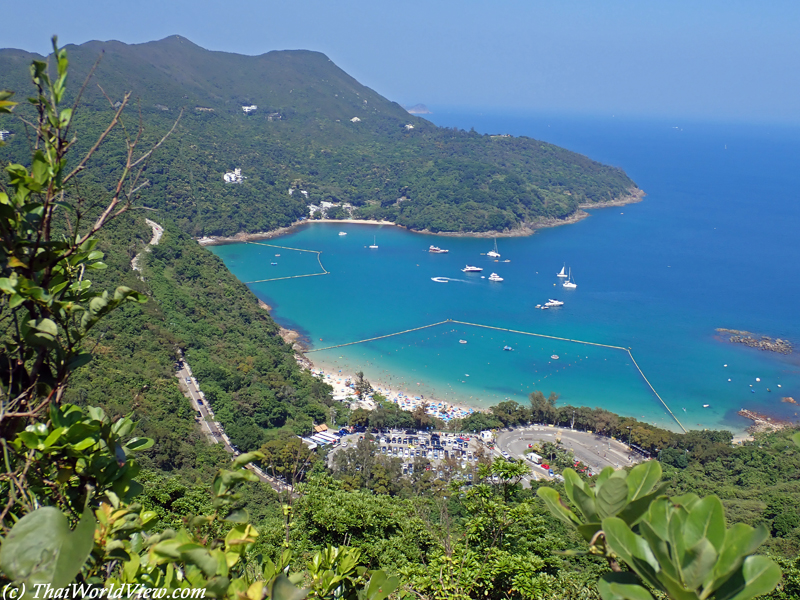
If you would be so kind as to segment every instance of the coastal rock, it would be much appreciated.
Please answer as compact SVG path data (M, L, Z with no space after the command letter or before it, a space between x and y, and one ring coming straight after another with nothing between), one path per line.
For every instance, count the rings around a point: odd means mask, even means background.
M753 337L756 335L749 332L722 328L719 328L715 331L725 334L732 334L727 340L732 343L739 343L762 350L785 354L790 354L794 351L792 345L789 341L778 338L773 340L770 336L763 336Z
M790 422L772 418L760 413L746 409L741 409L737 414L753 421L753 425L747 428L748 433L754 434L758 433L779 431L785 428L793 426Z
M792 397L783 397L781 402L794 404L798 404L796 400Z

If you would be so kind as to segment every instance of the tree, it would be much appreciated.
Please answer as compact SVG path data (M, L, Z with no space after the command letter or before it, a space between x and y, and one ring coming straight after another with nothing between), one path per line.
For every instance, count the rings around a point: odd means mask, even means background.
M369 395L373 390L373 389L370 383L366 378L362 371L358 371L356 374L355 389L357 395L360 400L363 400L364 396Z
M349 420L351 426L364 427L368 425L370 418L370 412L363 408L359 407L350 414L350 422Z
M88 330L124 301L145 299L128 288L117 288L113 295L93 292L86 272L103 267L100 253L94 250L95 234L112 219L128 209L144 181L140 179L149 156L160 143L140 155L137 150L142 130L132 139L123 128L126 147L120 175L110 200L98 210L67 185L87 166L87 161L117 125L122 126L121 115L130 95L126 94L112 121L72 171L67 172L67 154L75 140L68 137L74 109L60 109L66 86L68 62L66 53L52 39L58 77L51 81L46 62L34 61L31 71L37 95L32 101L39 119L32 126L34 145L31 170L15 163L6 167L11 188L0 193L0 320L7 325L0 356L0 429L5 471L1 476L3 542L0 551L0 577L19 589L10 592L17 597L37 583L62 588L72 582L109 585L137 584L169 590L204 588L209 598L299 599L310 593L319 598L337 597L382 600L398 586L398 580L358 565L360 554L344 548L317 553L308 572L312 584L305 591L294 587L305 575L289 572L291 553L285 552L277 563L247 556L259 534L239 504L241 483L260 481L246 466L265 457L259 453L242 454L233 461L231 469L220 469L211 484L211 513L187 516L183 527L152 533L158 516L133 500L143 488L134 478L139 470L134 454L153 445L150 439L131 437L135 424L126 416L113 421L96 406L83 410L62 401L71 372L92 358L84 343ZM0 92L0 113L13 107L6 92ZM93 223L84 227L83 219L94 212Z
M661 482L661 467L657 461L649 461L636 466L628 472L604 468L592 488L571 469L564 470L565 491L575 510L564 504L557 490L547 487L538 488L537 493L554 516L574 527L589 544L589 553L606 557L612 571L601 578L598 585L603 600L652 600L651 588L674 600L746 600L771 592L781 578L780 567L770 558L752 555L769 535L763 524L756 528L739 523L727 529L722 502L714 495L701 499L694 493L672 498L663 495L666 485ZM622 570L621 563L626 564L630 571Z
M535 421L546 423L552 421L555 416L555 408L558 398L557 394L551 392L547 399L541 391L534 391L529 395L529 399L531 406L531 418Z

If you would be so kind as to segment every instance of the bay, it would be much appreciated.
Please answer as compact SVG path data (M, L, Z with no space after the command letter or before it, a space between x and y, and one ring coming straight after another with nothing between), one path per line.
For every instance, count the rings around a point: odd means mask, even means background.
M500 263L485 257L492 240L424 235L391 226L313 223L264 244L234 244L212 247L236 276L245 282L321 272L320 261L329 274L248 284L282 325L302 331L313 350L452 320L629 348L644 374L683 427L742 430L750 423L735 413L745 407L782 418L796 418L797 405L781 402L782 397L800 398L800 367L796 354L785 356L729 343L714 330L723 327L799 341L800 327L796 314L800 287L800 249L797 245L800 129L774 126L523 114L459 113L440 110L430 118L439 125L535 137L623 168L648 194L643 203L589 211L592 216L573 225L544 230L526 238L499 238ZM370 342L308 354L315 362L348 374L362 369L372 380L422 396L483 408L508 398L524 403L533 389L559 393L563 403L602 407L675 429L680 428L624 351L447 322L436 326ZM564 263L571 267L578 288L565 291L555 275ZM564 307L545 311L534 308L552 297L565 301ZM466 275L460 271L467 263L485 268L483 273ZM451 250L448 254L428 254L431 243ZM481 278L494 271L505 279L497 284ZM447 283L433 282L432 277L450 277ZM286 248L322 251L318 255Z

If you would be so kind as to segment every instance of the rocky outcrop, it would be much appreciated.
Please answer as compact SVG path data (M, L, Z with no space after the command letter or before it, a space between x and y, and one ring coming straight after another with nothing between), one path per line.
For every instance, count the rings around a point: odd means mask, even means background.
M785 354L791 354L793 350L792 344L787 340L779 339L781 338L773 339L768 336L758 336L749 332L722 328L718 328L716 331L723 334L731 334L727 340L732 343L740 343L757 349Z
M752 434L766 432L778 431L791 426L791 422L774 419L765 415L746 409L741 409L737 414L753 421L753 425L747 428L747 431Z

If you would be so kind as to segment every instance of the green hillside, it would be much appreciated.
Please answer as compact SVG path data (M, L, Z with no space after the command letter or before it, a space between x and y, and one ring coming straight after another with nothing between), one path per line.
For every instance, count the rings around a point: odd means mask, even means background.
M160 138L183 110L178 128L147 169L152 186L143 192L142 205L162 210L191 235L225 235L274 229L308 216L308 204L351 203L354 216L389 219L413 229L439 231L485 231L511 229L544 218L564 219L575 213L579 204L603 202L624 196L637 187L620 169L609 167L553 145L527 138L497 137L434 126L357 82L321 53L306 51L275 51L257 57L207 51L178 36L138 45L98 41L69 47L73 93L100 57L92 82L86 87L75 125L80 140L93 139L113 114L112 104L132 92L127 124L135 134L140 113L146 138ZM0 88L16 90L18 98L29 93L28 64L35 55L17 50L0 50ZM5 116L0 126L14 133L3 154L23 163L29 147L19 123ZM92 182L102 186L119 167L119 154L100 153ZM224 184L223 174L238 167L246 178L241 185ZM253 104L259 108L248 116L241 108Z

